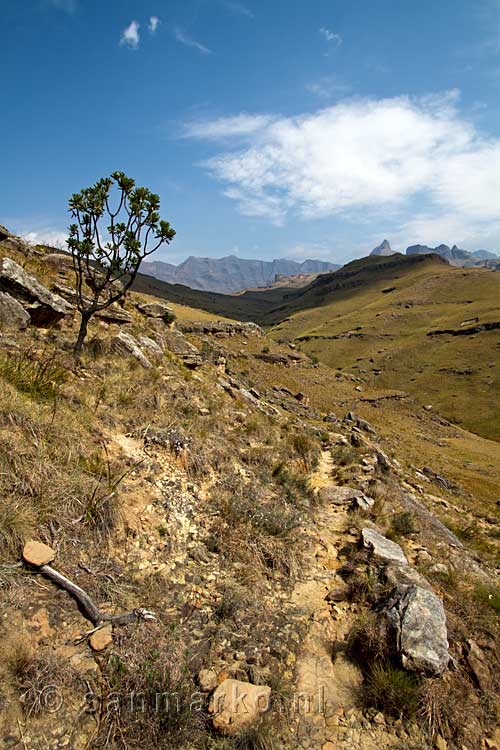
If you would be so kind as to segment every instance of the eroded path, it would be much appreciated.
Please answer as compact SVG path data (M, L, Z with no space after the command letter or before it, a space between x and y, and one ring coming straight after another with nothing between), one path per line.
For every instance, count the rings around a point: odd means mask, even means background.
M329 591L344 583L336 571L347 561L341 552L347 543L357 541L357 535L350 533L347 505L333 503L322 503L315 515L314 524L308 531L308 551L305 556L302 574L295 587L292 596L295 605L302 608L308 617L309 627L297 663L293 718L298 747L327 750L342 748L353 750L368 750L400 746L409 737L399 722L392 726L369 721L358 707L363 679L360 669L346 656L344 646L345 638L353 621L359 612L360 605L348 602L329 603L326 599ZM316 471L311 478L311 484L315 492L323 494L334 493L336 485L332 477L333 461L330 451L324 451ZM426 747L419 738L418 748ZM378 721L383 720L379 714Z

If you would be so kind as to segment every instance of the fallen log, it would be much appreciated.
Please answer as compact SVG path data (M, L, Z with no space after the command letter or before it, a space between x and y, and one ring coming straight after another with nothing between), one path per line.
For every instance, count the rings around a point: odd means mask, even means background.
M93 623L94 626L98 626L106 621L116 625L123 625L140 620L149 621L157 619L154 613L144 608L137 608L128 613L114 615L101 611L87 593L83 589L49 565L43 565L38 568L43 575L54 583L68 592L77 603L82 614Z

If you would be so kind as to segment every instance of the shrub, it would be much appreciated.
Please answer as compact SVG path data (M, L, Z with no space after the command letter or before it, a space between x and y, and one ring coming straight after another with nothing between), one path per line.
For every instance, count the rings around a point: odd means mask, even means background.
M413 534L416 530L411 513L404 511L406 512L397 513L391 520L390 528L387 534L388 538L395 540Z
M386 661L388 658L388 649L386 635L379 622L375 613L370 610L360 615L354 622L351 627L347 636L346 645L346 650L349 656L362 665L366 666L366 664L376 661Z

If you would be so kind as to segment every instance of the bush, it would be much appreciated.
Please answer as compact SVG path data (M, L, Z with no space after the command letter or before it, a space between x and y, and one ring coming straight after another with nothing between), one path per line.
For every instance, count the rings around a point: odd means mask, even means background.
M397 514L392 518L390 528L387 534L388 538L394 541L403 537L405 537L415 533L416 529L414 523L411 513L407 512L402 512Z

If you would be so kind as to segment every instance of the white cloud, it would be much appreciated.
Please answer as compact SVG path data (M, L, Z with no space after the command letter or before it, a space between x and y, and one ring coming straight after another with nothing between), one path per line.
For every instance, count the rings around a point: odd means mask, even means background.
M201 53L206 55L211 54L211 50L185 33L180 27L176 27L174 30L175 37L177 41L189 47L193 48L197 50Z
M21 232L21 236L27 241L33 244L44 244L61 249L67 249L66 240L68 236L67 232L65 232L50 228L41 228L34 230L25 232Z
M156 32L160 23L160 19L156 16L151 16L150 18L148 27L150 32L153 34Z
M184 132L184 137L191 137L209 140L217 140L231 137L242 136L249 136L261 130L271 123L275 118L268 115L255 115L243 113L233 117L222 117L214 120L193 122L186 125Z
M133 20L123 31L120 40L120 44L127 46L132 49L137 49L139 45L140 40L140 36L139 32L140 26L137 21Z
M316 218L340 215L358 223L381 215L413 236L409 240L424 241L423 230L428 227L427 235L453 236L478 233L485 237L491 227L499 223L500 167L500 140L484 137L459 113L457 91L420 98L399 97L390 99L347 100L316 112L294 117L244 114L189 126L185 135L210 140L238 137L240 146L222 151L203 163L205 168L224 185L224 194L234 200L243 214L268 218L282 224L288 215ZM414 212L412 202L417 199L427 210Z
M333 43L339 47L342 43L342 38L339 34L332 31L327 28L323 27L319 29L319 32L328 42Z
M242 3L237 0L222 0L222 3L226 8L234 13L239 14L245 16L249 18L254 18L254 13L246 6Z

